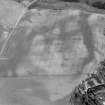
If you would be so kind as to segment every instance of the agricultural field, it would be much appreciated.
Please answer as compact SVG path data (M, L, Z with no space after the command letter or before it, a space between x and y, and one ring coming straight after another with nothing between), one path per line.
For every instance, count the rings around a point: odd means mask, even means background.
M87 77L87 74L91 73L96 72L96 68L100 61L102 61L105 57L105 18L104 14L90 12L86 10L82 9L82 5L81 7L77 5L73 4L68 8L64 8L64 6L60 7L65 9L58 10L45 8L40 8L29 10L27 8L12 1L6 1L0 0L0 12L1 10L0 17L0 77L1 81L0 88L0 105L4 104L21 105L64 105L66 99L66 105L68 104L69 99L64 97L69 97L70 94L77 85ZM56 7L54 4L54 8Z

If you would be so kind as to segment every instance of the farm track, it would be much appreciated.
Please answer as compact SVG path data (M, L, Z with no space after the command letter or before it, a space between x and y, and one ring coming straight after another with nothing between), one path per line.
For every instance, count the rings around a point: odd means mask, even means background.
M0 60L4 59L3 60L8 58L3 58L2 55L5 49L8 42L12 35L16 35L14 34L16 30L16 28L17 26L20 21L24 15L25 12L21 14L17 20L15 26L14 24L13 30L9 33L8 37L5 41L1 49L0 54Z

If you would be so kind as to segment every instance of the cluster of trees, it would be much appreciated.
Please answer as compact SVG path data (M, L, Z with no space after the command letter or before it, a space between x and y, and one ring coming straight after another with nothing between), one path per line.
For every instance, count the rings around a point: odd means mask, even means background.
M93 7L99 9L105 9L105 0L61 0L59 1L68 2L81 3L85 3L85 4Z
M72 2L73 3L83 3L87 5L91 6L98 9L105 9L105 0L50 0L51 1L65 2L67 3L68 1L68 3ZM12 0L20 3L21 3L25 1L31 2L36 1L36 0ZM37 0L37 1L41 2L45 2L50 1L48 0ZM34 7L34 4L31 6ZM35 6L36 6L36 5L35 4Z
M34 0L12 0L20 3L24 1L29 1L30 2Z

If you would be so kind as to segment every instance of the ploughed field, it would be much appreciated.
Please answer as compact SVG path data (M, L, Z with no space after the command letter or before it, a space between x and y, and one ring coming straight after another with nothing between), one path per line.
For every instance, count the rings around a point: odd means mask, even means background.
M81 81L85 79L88 73L95 72L95 68L99 62L105 57L105 46L104 25L105 19L104 15L92 13L88 13L84 11L74 8L71 8L62 10L38 9L28 11L24 13L23 12L17 16L20 18L16 18L15 15L9 14L7 18L4 14L0 16L1 17L0 32L0 66L1 88L1 103L6 104L6 103L23 105L23 104L27 105L32 104L38 105L47 104L47 105L56 104L54 102L65 97L70 94L73 90ZM11 8L11 6L3 10L3 12L7 12L8 8ZM11 16L14 16L12 20Z

